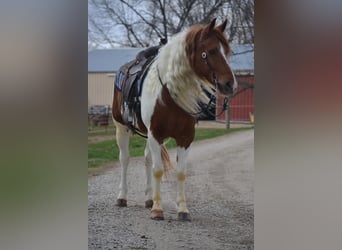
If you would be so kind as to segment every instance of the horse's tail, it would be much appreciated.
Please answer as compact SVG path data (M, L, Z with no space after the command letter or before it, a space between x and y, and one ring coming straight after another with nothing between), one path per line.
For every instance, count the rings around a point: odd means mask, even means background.
M170 158L167 150L164 144L161 144L161 156L163 163L164 171L166 175L171 169L173 169L173 166L170 160Z

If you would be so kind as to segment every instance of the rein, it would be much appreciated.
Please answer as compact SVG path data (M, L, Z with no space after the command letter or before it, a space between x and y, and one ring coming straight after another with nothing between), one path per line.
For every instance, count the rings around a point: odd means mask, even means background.
M228 104L229 100L228 97L225 97L224 100L222 107L222 109L220 113L216 115L210 111L210 106L215 99L215 97L213 94L210 98L209 102L205 105L206 107L201 109L199 112L195 113L191 113L191 115L196 116L203 113L204 114L206 113L212 116L217 117L221 116L227 109L228 108Z
M131 126L130 128L132 131L134 135L134 133L137 134L142 137L147 139L148 138L145 134L141 133L142 132L137 129L136 128L135 126Z
M131 124L126 125L131 129L131 130L133 134L137 134L142 137L144 138L148 138L147 135L143 134L137 127L136 125L137 123L137 119L134 115L133 117L133 123Z
M159 81L162 87L163 87L167 84L163 84L162 80L160 76L160 72L159 69L158 64L156 65L158 76Z

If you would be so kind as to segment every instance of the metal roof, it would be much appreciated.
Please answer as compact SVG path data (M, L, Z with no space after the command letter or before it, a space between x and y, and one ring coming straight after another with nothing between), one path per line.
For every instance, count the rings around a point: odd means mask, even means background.
M88 52L88 72L97 73L103 72L110 73L116 72L121 66L127 62L132 60L136 57L137 53L145 48L116 48L114 49L101 49L93 50ZM236 71L254 71L254 45L240 45L232 44L231 47L233 54L230 58L229 61L233 70Z
M231 47L233 54L229 59L230 65L232 67L233 71L249 71L254 72L254 45L250 44L248 45L242 45L232 44Z
M124 64L134 59L139 51L143 50L143 48L118 48L116 49L101 49L90 51L88 53L88 72L115 72Z

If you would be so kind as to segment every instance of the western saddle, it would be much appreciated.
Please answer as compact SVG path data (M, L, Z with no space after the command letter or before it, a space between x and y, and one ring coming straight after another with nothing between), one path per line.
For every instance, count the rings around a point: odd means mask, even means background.
M138 53L135 60L133 60L121 66L115 78L115 82L114 84L116 89L122 92L122 105L121 103L123 121L135 132L135 116L138 115L140 116L140 99L142 88L143 83L149 69L155 58L156 57L161 46L166 43L166 39L161 39L160 45L151 47L144 50Z

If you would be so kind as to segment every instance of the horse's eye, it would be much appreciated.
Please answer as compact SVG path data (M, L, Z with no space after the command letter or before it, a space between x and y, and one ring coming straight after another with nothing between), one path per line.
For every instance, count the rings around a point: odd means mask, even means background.
M216 49L211 49L210 51L209 49L209 54L212 55L216 55L217 51Z

